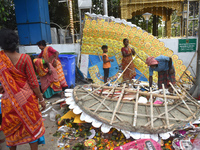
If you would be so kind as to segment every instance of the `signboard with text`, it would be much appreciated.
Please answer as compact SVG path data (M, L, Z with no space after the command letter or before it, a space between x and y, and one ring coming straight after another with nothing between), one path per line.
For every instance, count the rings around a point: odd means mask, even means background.
M195 52L196 50L196 39L179 39L178 46L178 52Z

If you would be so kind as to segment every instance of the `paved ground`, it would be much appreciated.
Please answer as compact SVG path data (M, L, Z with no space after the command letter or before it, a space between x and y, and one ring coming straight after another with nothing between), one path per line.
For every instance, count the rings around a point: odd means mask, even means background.
M49 115L49 114L51 111L50 109L49 111L44 114L48 114L48 117L45 117L44 123L46 130L45 134L44 137L45 135L45 140L46 144L44 145L39 145L39 150L59 150L59 148L57 146L57 141L58 137L54 137L53 134L56 132L57 128L56 122L51 121ZM21 145L17 147L17 150L30 150L30 148L29 144L23 144L25 145ZM4 143L0 144L0 150L9 150L8 146L7 148L5 141ZM53 102L60 99L60 97L59 96L55 96L48 100L49 102ZM53 105L53 108L57 110L59 110L59 104L57 105ZM2 131L0 131L0 139L3 139L4 135ZM46 107L48 108L50 106L52 106L50 105L48 106Z

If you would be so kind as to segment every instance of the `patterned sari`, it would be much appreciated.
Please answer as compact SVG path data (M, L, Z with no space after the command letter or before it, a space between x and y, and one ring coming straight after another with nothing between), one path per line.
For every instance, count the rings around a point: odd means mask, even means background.
M38 104L38 100L27 82L26 74L16 69L10 60L4 52L5 51L0 51L0 81L5 91L3 95L1 104L2 114L2 129L6 137L6 142L8 146L14 146L34 141L44 135L45 130Z
M43 64L43 62L44 64L43 59L39 58L37 58L33 60L36 70L36 71L40 77L41 85L42 92L45 93L49 87L54 91L61 92L62 90L62 88L58 79L58 76L55 68L49 63L50 68L52 72L51 74L47 73L49 72L48 68L44 68ZM52 95L52 94L47 97L46 96L48 95L44 94L46 98L50 98ZM54 92L53 96L55 94ZM48 91L49 93L49 90Z
M58 60L56 60L56 63L57 65L55 69L56 69L58 76L58 78L62 88L63 88L68 86L66 81L65 78L62 67L61 62ZM50 56L49 58L48 49L49 47L48 46L43 50L43 54L42 57L46 60L52 64L55 60L56 59L51 60Z
M135 66L134 68L134 63L132 62L126 70L123 74L123 79L124 81L133 79L136 75ZM122 67L123 71L130 62L131 61L132 61L132 55L125 57L123 57L122 62L121 66L122 64ZM129 48L128 47L128 51L124 48L122 48L121 51L125 51L127 55L128 54L132 53L131 49Z

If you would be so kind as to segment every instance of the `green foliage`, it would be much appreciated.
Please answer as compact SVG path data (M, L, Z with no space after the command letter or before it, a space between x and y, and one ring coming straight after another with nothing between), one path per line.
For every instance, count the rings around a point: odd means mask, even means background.
M70 20L69 19L69 13L68 8L66 3L59 3L58 0L49 0L49 11L50 21L55 23L61 26L61 27L64 26L68 25Z
M13 0L1 0L0 3L0 28L1 28L5 27L3 28L15 29L16 27L16 21L14 8L14 4Z
M120 18L121 14L120 9L120 0L112 0L108 1L110 0L106 1L108 2L108 16L114 16L116 18Z
M120 0L109 0L107 1L108 11L108 16L113 16L117 18L121 17L120 16ZM92 8L92 12L96 14L102 14L102 15L104 14L103 9L103 0L92 0L92 5L93 3Z

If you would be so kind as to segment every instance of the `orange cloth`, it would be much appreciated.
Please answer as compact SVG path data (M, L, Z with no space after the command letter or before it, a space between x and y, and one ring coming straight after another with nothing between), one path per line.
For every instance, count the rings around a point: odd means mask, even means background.
M37 58L33 60L36 70L36 71L40 77L41 84L41 88L43 93L46 91L49 86L55 91L62 91L62 89L59 81L58 78L57 72L55 68L49 63L49 67L50 67L52 73L51 74L47 73L49 72L48 68L44 68L43 63L43 59L39 58Z
M158 61L153 57L148 57L146 60L146 64L149 66L153 65L157 65L158 63Z
M37 72L39 76L46 76L48 72L48 68L44 68L42 59L41 58L37 58L33 60L33 62L35 66L36 72Z
M0 83L2 84L4 91L1 103L2 115L2 129L6 137L6 144L9 146L14 146L26 143L29 143L39 138L44 134L45 130L38 104L38 100L30 87L28 83L28 78L26 72L22 72L16 69L10 60L4 52L5 51L0 51ZM33 66L30 64L31 70L33 70ZM35 73L33 78L36 78Z
M107 63L103 63L103 68L110 68L111 66L110 62L105 62ZM106 56L106 61L110 60L109 59L107 54L105 53L103 53L102 57L105 56Z
M132 62L123 74L123 79L124 81L133 79L136 75L135 66L134 68L134 63ZM123 57L122 61L122 65L121 63L122 66L123 71L129 63L133 60L132 55L125 57ZM128 52L125 48L122 48L121 51L125 51L126 53L127 54L133 53L132 52L130 48L128 48Z
M63 72L63 69L60 61L58 60L56 60L56 62L57 65L55 69L56 69L58 76L59 81L61 85L61 87L67 87L68 86L66 81L65 76ZM49 62L50 63L53 63L55 60L55 59L51 62L50 62L50 58L48 54L48 47L44 47L46 48L43 50L43 58Z

